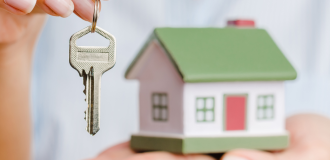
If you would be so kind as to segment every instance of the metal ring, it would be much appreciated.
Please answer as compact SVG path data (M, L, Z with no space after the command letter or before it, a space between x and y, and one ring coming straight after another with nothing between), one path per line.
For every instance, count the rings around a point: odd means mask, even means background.
M100 10L99 12L100 6L100 2L101 4L100 0L95 0L94 10L93 19L92 25L91 28L91 33L94 33L96 28L97 21L99 16Z

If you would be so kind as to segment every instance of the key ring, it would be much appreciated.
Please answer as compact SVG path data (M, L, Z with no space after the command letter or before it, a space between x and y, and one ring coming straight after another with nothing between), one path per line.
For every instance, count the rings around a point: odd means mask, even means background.
M97 21L99 16L100 10L99 12L100 2L101 4L100 0L95 0L94 10L93 19L92 25L91 28L91 33L94 33L96 28Z

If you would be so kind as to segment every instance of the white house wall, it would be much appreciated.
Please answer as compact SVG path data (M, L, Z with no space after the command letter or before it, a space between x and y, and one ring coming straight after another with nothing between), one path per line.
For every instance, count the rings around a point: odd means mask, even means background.
M214 83L186 83L184 86L184 136L204 136L208 135L213 136L227 136L243 135L276 134L281 134L285 132L284 101L284 82L218 82ZM224 94L247 94L248 96L247 100L246 119L246 130L242 131L224 131L223 113L224 111ZM213 122L196 122L196 97L215 97L215 118ZM268 94L274 95L275 103L274 102L275 117L271 120L258 120L256 116L257 108L257 97L260 95L270 95Z

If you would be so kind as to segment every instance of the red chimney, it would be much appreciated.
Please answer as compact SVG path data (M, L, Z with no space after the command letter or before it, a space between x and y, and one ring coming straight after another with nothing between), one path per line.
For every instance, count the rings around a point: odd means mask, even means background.
M254 28L255 26L255 22L253 20L249 20L239 19L237 20L228 20L227 22L227 26L232 27L252 27Z

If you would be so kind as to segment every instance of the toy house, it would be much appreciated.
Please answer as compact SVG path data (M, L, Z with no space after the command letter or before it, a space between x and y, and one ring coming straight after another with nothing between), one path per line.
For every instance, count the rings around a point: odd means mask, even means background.
M128 69L125 76L128 79L136 79L140 82L139 99L139 107L140 131L131 137L131 147L136 150L159 150L185 154L190 153L211 153L222 152L236 148L246 148L266 150L281 149L288 147L289 136L285 128L285 89L284 80L294 80L297 75L296 71L280 50L266 31L262 29L248 28L228 27L224 28L156 28Z

